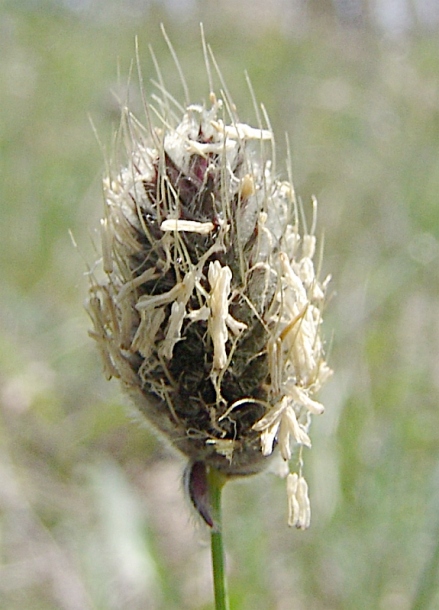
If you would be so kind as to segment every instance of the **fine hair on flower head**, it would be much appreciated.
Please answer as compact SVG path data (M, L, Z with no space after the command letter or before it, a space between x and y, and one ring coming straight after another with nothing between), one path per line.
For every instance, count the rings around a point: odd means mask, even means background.
M290 175L286 181L277 179L273 162L275 142L266 111L255 103L257 127L242 123L211 51L201 36L209 87L209 103L180 105L167 90L156 61L158 81L142 122L124 106L113 160L103 181L104 215L101 223L102 273L91 272L88 309L93 325L91 333L101 353L107 378L116 377L148 421L188 458L187 476L189 492L200 513L198 483L210 467L229 477L250 475L263 470L275 454L279 454L288 480L289 523L303 529L309 525L309 502L306 482L302 474L303 447L311 447L309 432L311 415L323 413L323 407L314 396L332 373L325 360L321 329L323 305L329 277L320 282L314 267L316 201L312 205L312 231L306 229L303 210L295 195ZM186 82L172 46L164 33L186 92ZM212 67L220 82L219 92L214 92Z

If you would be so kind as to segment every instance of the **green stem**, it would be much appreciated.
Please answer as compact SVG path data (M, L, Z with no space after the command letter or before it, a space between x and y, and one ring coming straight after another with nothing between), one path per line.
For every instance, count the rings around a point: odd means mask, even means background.
M211 549L215 604L215 610L229 610L229 606L226 589L224 552L222 532L221 497L222 489L226 480L224 476L214 469L210 469L207 476L211 506L214 523L211 535Z

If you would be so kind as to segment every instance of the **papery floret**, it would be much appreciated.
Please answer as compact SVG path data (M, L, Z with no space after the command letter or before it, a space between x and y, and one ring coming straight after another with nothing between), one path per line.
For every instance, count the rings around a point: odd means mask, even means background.
M300 529L305 529L309 528L311 515L310 504L308 494L308 487L305 479L295 473L290 473L287 477L287 479L288 513L289 511L288 525Z
M267 415L266 415L253 426L254 430L261 432L261 440L264 455L270 455L274 448L274 443L276 436L279 444L281 454L284 460L289 461L291 458L291 438L298 444L311 447L311 441L303 425L298 422L293 403L289 397L284 396L280 403L272 408Z

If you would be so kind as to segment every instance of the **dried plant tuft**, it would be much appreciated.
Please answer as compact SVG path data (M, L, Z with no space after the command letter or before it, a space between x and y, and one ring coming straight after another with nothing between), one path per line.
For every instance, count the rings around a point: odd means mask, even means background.
M203 45L211 93L208 104L179 104L161 83L147 108L145 125L124 107L117 145L124 150L123 162L114 162L103 182L105 210L101 225L103 279L91 272L88 308L94 327L91 334L101 352L107 377L117 377L142 413L189 461L187 480L192 500L207 522L212 525L208 510L203 509L204 472L211 467L228 477L254 474L262 470L277 452L286 464L293 460L296 472L287 476L291 526L308 527L310 515L306 481L302 475L302 448L311 446L309 431L311 414L321 414L324 409L313 397L332 373L325 360L321 335L322 311L329 277L319 282L314 263L316 240L314 233L316 204L314 200L312 230L307 231L291 180L279 181L274 171L274 136L263 107L256 109L259 125L255 128L241 122L224 84L218 97L213 93L211 64L223 81L210 49Z

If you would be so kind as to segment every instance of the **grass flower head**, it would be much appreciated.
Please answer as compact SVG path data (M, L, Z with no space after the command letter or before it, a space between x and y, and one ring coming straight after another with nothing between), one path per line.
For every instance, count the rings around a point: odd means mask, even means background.
M265 468L275 452L300 471L287 477L291 524L303 528L309 526L309 502L302 472L302 446L311 447L309 431L311 416L325 410L314 396L331 373L325 361L321 336L322 310L328 280L320 282L315 270L316 237L313 230L307 231L291 180L279 181L274 168L274 136L263 107L257 109L258 124L254 128L242 122L224 85L218 96L213 91L210 64L217 65L208 49L204 48L211 95L207 104L180 104L161 86L146 109L145 123L140 121L124 107L118 141L123 148L123 162L114 164L104 180L104 216L101 222L103 278L91 273L88 308L93 324L92 335L101 351L107 377L117 377L142 413L189 460L188 479L192 498L197 505L199 469L215 469L227 477L255 474Z

